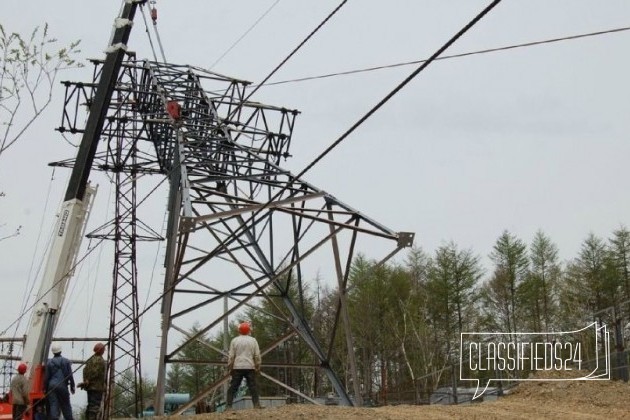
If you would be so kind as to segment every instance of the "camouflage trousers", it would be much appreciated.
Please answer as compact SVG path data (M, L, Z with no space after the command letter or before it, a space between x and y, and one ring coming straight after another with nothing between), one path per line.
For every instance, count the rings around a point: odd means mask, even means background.
M99 420L101 417L101 412L100 412L103 393L102 391L95 391L87 390L87 399L86 420Z

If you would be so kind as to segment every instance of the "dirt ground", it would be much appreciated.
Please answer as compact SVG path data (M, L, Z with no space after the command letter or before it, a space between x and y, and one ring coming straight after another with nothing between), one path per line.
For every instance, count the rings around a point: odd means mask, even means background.
M508 395L497 400L466 405L452 406L435 405L427 406L412 406L406 405L371 408L360 408L298 404L256 410L252 409L200 415L194 416L194 420L276 420L297 419L386 420L421 419L552 419L630 419L630 385L622 382L604 380L597 381L522 382Z

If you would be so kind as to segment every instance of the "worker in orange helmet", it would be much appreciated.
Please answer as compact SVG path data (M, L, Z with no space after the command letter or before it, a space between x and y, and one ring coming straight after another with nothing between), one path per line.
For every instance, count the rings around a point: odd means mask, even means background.
M10 385L12 398L12 404L13 420L21 420L23 417L29 403L29 382L25 375L27 369L27 365L23 363L20 363L17 368L18 374L12 380Z
M228 358L228 368L231 374L231 382L228 390L226 410L231 410L234 396L244 377L251 395L254 408L263 408L260 404L258 391L256 383L256 374L260 371L261 361L261 356L259 346L257 340L250 335L251 331L251 325L247 322L241 322L238 326L239 336L233 338L230 344Z
M103 357L105 350L105 345L99 342L95 344L93 349L94 353L87 361L83 370L83 382L78 386L87 391L87 397L86 420L95 420L100 418L101 404L106 385L106 363Z

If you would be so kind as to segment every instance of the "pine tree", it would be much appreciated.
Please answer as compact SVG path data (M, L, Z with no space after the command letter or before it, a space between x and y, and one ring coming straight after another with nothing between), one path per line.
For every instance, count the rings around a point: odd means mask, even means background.
M166 388L165 392L171 392L176 393L184 391L183 384L183 379L185 374L185 370L183 365L179 363L174 363L169 365L169 369L167 373L166 382Z
M593 312L598 312L614 305L617 300L618 279L615 279L611 269L614 266L612 258L603 240L591 233L587 237L583 243L578 257L575 261L576 267L581 278L587 287L586 292L590 295L586 300L588 303L588 309Z
M498 239L490 256L495 265L494 277L486 284L484 294L487 300L487 306L492 311L489 316L501 316L505 319L504 325L509 333L518 332L520 312L519 289L528 274L528 267L527 248L524 242L506 230Z
M478 257L474 256L470 250L459 250L455 243L451 242L447 245L441 247L436 251L432 266L429 272L429 279L427 283L428 303L430 313L434 324L442 333L442 338L446 344L448 354L453 349L459 347L454 343L458 342L460 334L469 328L473 319L474 305L476 296L475 287L481 276L482 271L479 265Z
M613 232L613 237L609 239L611 252L614 263L619 273L621 285L623 286L624 300L626 301L630 300L630 231L624 226L622 226Z
M554 327L554 323L557 310L557 291L561 270L558 260L558 249L542 231L537 231L530 247L530 258L531 264L530 272L522 286L522 294L524 310L529 316L526 328L532 331L550 332Z

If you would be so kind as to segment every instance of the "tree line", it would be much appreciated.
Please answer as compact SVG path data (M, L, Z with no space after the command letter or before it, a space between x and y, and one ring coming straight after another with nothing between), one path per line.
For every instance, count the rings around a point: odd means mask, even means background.
M523 331L540 332L542 339L551 339L543 333L577 330L596 320L610 324L626 323L630 314L630 231L622 226L605 239L590 234L583 240L578 255L567 261L560 261L558 247L543 231L537 232L529 244L507 230L498 237L489 255L491 267L486 271L479 255L450 241L429 253L419 247L410 249L402 262L379 265L363 256L358 256L353 262L347 286L347 298L358 378L364 401L380 404L395 402L421 403L439 387L453 384L454 366L459 364L460 338L463 332L480 331L514 333ZM328 382L316 369L277 367L273 365L309 366L317 363L305 344L296 339L288 339L263 356L263 371L308 396L323 396L332 390ZM337 288L328 286L320 277L300 289L287 279L286 292L301 303L313 333L324 341L333 331L335 309L338 302ZM167 392L188 392L193 396L226 374L225 366L217 363L173 363L167 374ZM256 302L239 317L252 321L255 336L263 349L287 334L287 325L279 319L284 311L280 296ZM222 349L225 337L220 333L183 348L182 360L217 360L217 349ZM346 342L340 335L334 340L331 364L351 393L353 388ZM260 380L261 395L288 395L287 391L278 384ZM220 390L209 397L208 401L221 401ZM194 335L199 327L193 326L190 332ZM230 328L230 339L235 328Z

